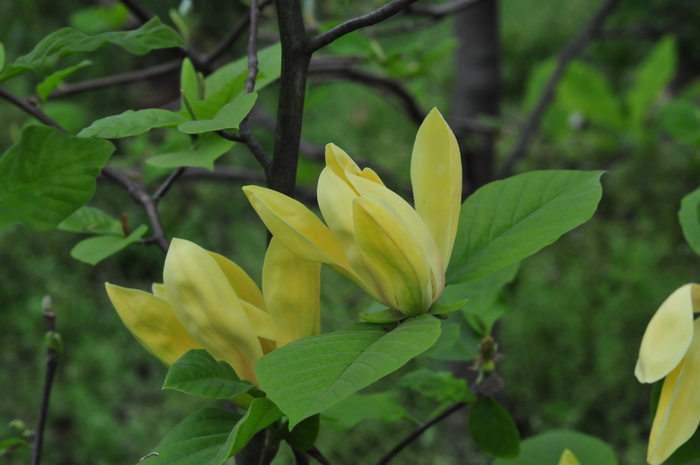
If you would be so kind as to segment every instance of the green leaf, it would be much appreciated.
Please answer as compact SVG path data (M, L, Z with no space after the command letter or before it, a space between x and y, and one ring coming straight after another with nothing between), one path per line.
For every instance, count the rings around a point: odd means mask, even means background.
M621 101L614 93L606 76L594 68L579 61L574 61L568 67L557 89L557 97L567 110L571 112L578 111L595 123L615 129L622 129L624 124L622 110Z
M84 60L76 65L56 72L46 77L41 83L36 86L36 92L42 101L46 101L46 100L51 92L62 83L65 78L76 71L92 64L91 60Z
M648 113L651 106L672 78L676 68L676 40L669 35L660 40L649 55L641 64L637 70L634 83L625 95L630 114L630 122L634 125L640 124Z
M290 431L285 431L283 435L284 440L295 450L306 451L313 447L317 439L320 428L320 415L316 414L304 420L297 425Z
M228 458L242 450L255 435L257 433L281 418L283 414L275 404L269 400L264 398L256 398L251 404L245 415L236 425L230 433L224 445L213 459L205 464L208 465L222 465Z
M29 447L32 445L28 441L22 438L18 438L12 437L14 438L7 438L0 441L0 458L4 454L13 449L19 447Z
M0 44L0 71L4 68L5 64L5 50L4 45L1 41Z
M617 465L618 461L612 448L602 440L582 433L571 431L559 430L561 431L551 431L535 437L522 441L521 446L521 455L516 459L497 459L493 465L557 465L564 450L569 449L576 457L582 465Z
M182 64L180 78L180 88L183 95L183 100L185 97L191 102L195 102L202 99L200 92L199 77L192 63L189 58L185 58Z
M369 324L357 324L345 330L297 340L262 357L258 363L256 370L260 386L288 417L292 428L302 420L325 410L341 400L392 372L397 370L414 357L428 349L440 335L440 321L431 316L424 315L407 320L388 332L380 326Z
M184 166L197 167L213 170L215 160L230 150L235 143L231 141L224 139L216 134L212 133L204 136L199 139L191 150L174 152L158 155L148 159L146 163L152 166L162 168L175 168Z
M420 369L407 374L400 379L399 385L417 392L426 397L442 402L472 402L476 400L475 396L469 389L465 379L456 379L452 373L447 371L435 372L425 369Z
M187 352L170 367L163 386L164 389L171 389L190 394L213 399L229 399L248 392L253 386L249 383L242 382L231 366L224 361L216 361L205 349L194 349Z
M477 355L477 350L479 343L479 337L465 325L451 319L447 322L443 322L441 327L442 331L440 336L434 345L423 354L422 356L438 360L463 361L474 360Z
M684 197L681 202L681 207L678 214L680 223L683 231L684 237L695 253L700 255L700 189L697 189Z
M529 256L555 241L563 234L587 221L594 213L602 194L600 179L602 172L564 171L553 170L525 173L505 180L493 182L479 189L464 202L460 211L459 230L447 274L448 282L452 284L480 279L497 270Z
M212 119L183 122L177 129L186 134L196 134L221 130L226 129L238 129L240 123L248 114L252 108L257 98L257 93L241 94L235 98L220 109Z
M136 111L129 110L121 114L112 116L97 120L78 134L79 137L90 138L103 138L114 139L138 135L149 131L154 128L174 127L188 120L184 117L177 113L166 110L158 109L145 109Z
M28 71L33 71L39 74L48 75L54 72L61 58L77 53L93 51L103 46L110 44L119 46L132 54L141 55L155 49L178 47L184 47L184 43L178 34L170 28L162 24L158 18L154 17L138 29L129 31L108 32L90 36L71 28L62 28L46 37L28 54L20 57L0 74L0 83Z
M84 206L80 208L60 223L57 228L61 230L82 233L98 234L117 235L123 234L121 223L100 209L93 207Z
M255 88L258 92L271 83L275 81L279 78L281 70L281 45L279 42L275 44L258 51L258 64L259 72L256 82ZM247 73L248 65L248 57L243 57L218 69L205 79L205 87L207 96L218 92L231 83L231 76L243 76L242 82L244 84Z
M61 133L56 129L46 126L33 125L25 128L19 141L9 149L0 159L0 212L0 227L19 222L32 229L47 230L54 228L63 220L88 201L93 195L96 185L95 179L113 151L113 145L106 141L83 139Z
M478 280L447 286L440 300L453 300L469 297L469 304L463 308L462 314L473 329L483 337L489 335L494 324L502 315L502 307L497 304L497 300L504 286L513 281L519 269L519 262L516 262Z
M130 15L129 11L123 3L119 2L113 4L102 4L91 7L85 7L71 14L69 21L71 26L87 34L94 34L106 31L123 28L129 19Z
M207 464L216 458L226 443L232 430L243 416L228 410L211 408L205 408L199 410L186 418L168 433L158 445L152 450L159 455L154 455L145 460L146 465L198 465Z
M191 107L197 120L208 120L213 119L224 106L231 102L237 97L243 94L245 83L247 76L247 71L243 71L241 74L232 76L226 85L215 92L211 92L207 91L204 100L194 102L190 101ZM180 112L189 114L189 110Z
M478 447L496 457L505 458L514 458L520 454L520 439L518 430L508 412L491 397L480 397L472 404L469 419L469 428L472 438ZM538 465L545 465L543 461Z
M329 408L323 415L324 423L335 430L344 431L349 430L362 421L372 419L379 420L387 424L395 422L402 419L407 419L411 417L402 406L397 401L394 394L387 392L382 392L364 395L356 393L346 398Z
M107 235L89 238L82 241L75 245L70 253L72 257L80 261L93 265L112 255L133 243L138 242L148 229L147 225L141 225L127 237L116 235Z
M700 146L700 114L698 106L686 100L673 100L664 106L659 112L659 122L665 131L672 137L678 141L697 146Z

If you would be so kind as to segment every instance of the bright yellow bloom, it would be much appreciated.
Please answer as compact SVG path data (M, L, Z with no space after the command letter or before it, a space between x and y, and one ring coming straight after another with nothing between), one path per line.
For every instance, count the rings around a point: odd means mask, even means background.
M217 359L229 362L241 379L257 383L254 369L258 359L272 350L294 340L320 333L320 264L303 261L293 254L280 242L273 239L268 248L263 268L263 293L240 266L222 256L208 251L189 241L174 238L167 255L164 268L164 284L153 284L153 293L106 284L108 295L124 323L144 347L169 366L190 349L205 348Z
M669 296L652 318L643 337L635 373L641 383L653 383L665 377L650 435L647 460L652 465L661 464L694 434L700 423L700 393L697 389L700 385L700 320L694 320L694 313L700 312L700 286L696 284L686 284Z
M272 234L303 259L326 264L352 281L374 298L389 307L409 316L424 314L441 297L445 284L445 273L456 236L461 199L462 173L459 149L454 135L440 113L434 108L418 130L410 168L416 209L385 186L377 174L369 168L361 170L343 150L332 144L326 146L326 164L318 183L318 203L326 224L299 202L275 191L256 186L243 187L251 203Z

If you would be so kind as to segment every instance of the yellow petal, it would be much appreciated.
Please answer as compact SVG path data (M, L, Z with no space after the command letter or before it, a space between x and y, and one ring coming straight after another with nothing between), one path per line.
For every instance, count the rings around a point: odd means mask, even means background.
M186 331L173 312L169 304L160 298L143 291L121 287L106 283L106 288L108 295L124 324L140 343L150 352L168 366L172 364L189 350L202 347Z
M264 294L269 313L274 323L275 335L278 347L300 338L318 334L320 330L320 263L303 260L288 250L280 240L275 236L270 243L265 258L263 270L263 284Z
M399 310L406 315L419 315L427 311L432 303L432 284L430 268L421 245L402 221L393 206L383 199L375 196L355 198L353 214L358 242L370 261L370 265L375 273L381 273L390 281L391 289L386 290L392 301L388 305Z
M700 320L696 320L693 324L695 333L687 353L680 364L666 378L663 385L649 440L647 461L652 465L658 465L665 461L675 450L686 442L696 431L700 422L700 394L697 389L700 384Z
M256 382L254 370L255 363L263 354L258 338L238 297L216 261L207 251L191 242L179 239L173 239L165 261L164 277L167 299L176 315L190 334L216 358L227 361L242 379Z
M417 213L404 199L389 189L363 177L347 173L347 177L361 196L375 196L382 199L393 208L406 229L410 231L417 241L424 254L432 273L431 277L432 301L439 299L443 292L445 284L445 271L446 267L432 234L421 217Z
M693 335L693 326L694 294L700 295L700 286L693 284L686 284L670 295L663 303L649 322L641 343L638 361L635 370L635 374L638 380L643 383L653 383L664 377L677 366L685 354L691 342Z
M241 267L232 261L221 255L213 252L209 252L216 261L219 266L226 276L230 284L240 299L247 302L260 309L265 311L265 303L262 293L257 285Z
M331 143L326 145L325 157L326 167L330 170L337 176L346 182L345 173L348 170L357 173L361 172L358 166L347 153L334 144Z
M456 235L459 218L462 184L462 171L460 153L456 138L438 110L434 108L428 115L419 129L416 138L411 161L411 176L416 210L428 226L442 255L445 265L449 263Z
M560 458L558 465L580 465L579 461L576 457L569 449L565 449Z

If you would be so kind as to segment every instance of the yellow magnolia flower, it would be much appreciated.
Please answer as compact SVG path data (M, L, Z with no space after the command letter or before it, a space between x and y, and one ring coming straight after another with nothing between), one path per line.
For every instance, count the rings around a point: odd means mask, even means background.
M562 454L559 461L558 465L580 465L580 463L576 456L568 449L565 449Z
M649 440L647 460L651 465L661 464L694 434L700 423L700 393L697 389L700 385L700 319L694 321L694 313L700 312L700 286L696 284L686 284L670 295L657 311L649 323L642 340L635 375L641 383L653 383L665 377Z
M244 190L253 206L272 234L303 259L327 264L355 283L375 299L403 315L414 316L426 313L444 292L446 268L450 258L457 230L461 198L462 178L461 161L456 138L439 112L434 108L418 130L411 162L411 176L416 209L385 186L377 174L369 168L361 170L343 150L332 144L326 146L326 166L320 176L318 184L318 203L326 224L299 202L275 191L256 186L245 186Z
M123 322L145 348L169 366L190 349L205 348L216 358L228 362L242 379L257 383L254 369L258 359L265 354L294 340L320 333L320 264L303 261L290 252L280 241L273 239L268 248L263 268L263 292L239 265L218 254L208 251L189 241L174 238L167 255L164 268L164 284L153 284L153 293L106 284L108 294Z

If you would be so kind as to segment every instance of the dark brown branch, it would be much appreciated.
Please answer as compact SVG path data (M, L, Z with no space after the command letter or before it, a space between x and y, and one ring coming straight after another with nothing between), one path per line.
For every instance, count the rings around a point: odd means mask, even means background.
M409 435L393 448L377 462L377 465L386 465L397 455L420 436L428 429L449 416L466 406L467 404L459 401L448 408L439 415L420 426L410 433Z
M245 93L251 93L254 91L256 79L258 72L257 39L258 22L260 13L257 0L251 0L250 5L250 17L249 37L247 50L248 60L248 73L245 86Z
M32 449L32 454L31 465L39 465L41 461L44 433L46 425L51 394L54 379L60 360L60 353L50 344L46 350L46 370L40 408L39 419ZM45 326L45 330L49 341L58 337L55 331L56 314L53 312L51 299L49 296L45 296L42 302L42 312ZM51 343L56 343L60 344L60 339L54 339Z
M145 7L138 2L134 0L120 0L127 8L140 22L145 23L149 21L153 16Z
M186 167L180 167L173 171L163 183L157 189L152 196L153 201L157 204L161 199L169 190L177 179L184 175L187 169Z
M536 106L520 133L520 136L514 148L502 166L497 176L499 179L511 175L515 166L525 155L530 141L538 130L541 121L547 109L554 99L557 86L564 74L569 63L575 58L582 53L588 43L601 29L606 19L614 10L620 0L605 0L585 27L567 46L560 55L555 69L538 101Z
M450 3L438 4L415 4L410 6L406 9L406 13L424 16L427 16L434 20L439 20L445 17L469 8L485 0L454 0ZM494 1L492 0L487 0L485 1Z
M399 13L417 0L392 0L391 2L371 12L356 18L347 21L309 40L308 47L309 52L312 53L328 45L339 38L361 28L373 25L383 21Z
M38 107L30 103L26 100L20 98L0 87L0 98L3 98L39 121L47 125L58 129L64 133L68 134L69 132L59 124L47 115Z

